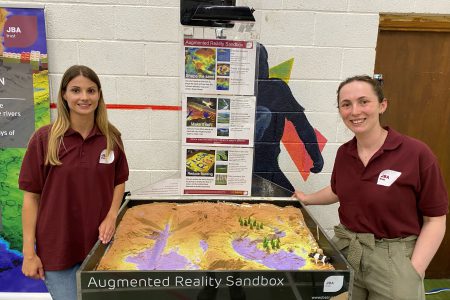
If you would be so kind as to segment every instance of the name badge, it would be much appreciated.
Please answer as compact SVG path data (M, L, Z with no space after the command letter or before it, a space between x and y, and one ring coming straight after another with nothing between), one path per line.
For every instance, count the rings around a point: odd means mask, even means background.
M396 171L392 170L383 170L379 175L377 183L378 185L389 186L390 186L400 177L401 173L401 172Z
M100 155L99 163L104 164L111 164L114 160L115 156L114 155L114 151L110 151L109 156L106 155L107 151L106 149L102 151Z

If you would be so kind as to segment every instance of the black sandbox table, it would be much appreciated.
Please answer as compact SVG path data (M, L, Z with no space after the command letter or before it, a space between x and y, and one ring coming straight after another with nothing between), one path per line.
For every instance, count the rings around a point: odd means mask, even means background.
M78 300L114 300L119 299L146 300L150 299L165 300L223 300L227 299L238 300L267 300L271 299L284 300L329 299L350 292L353 278L353 273L348 263L307 210L298 201L290 199L288 192L269 182L259 178L255 180L256 184L252 191L252 197L195 196L151 197L137 197L129 196L122 206L117 219L118 225L127 209L136 205L158 202L168 202L185 203L201 201L228 201L236 203L268 203L280 206L289 205L300 208L306 225L313 234L325 254L331 258L331 263L336 270L290 270L286 271L274 270L225 270L215 271L202 270L154 271L148 270L118 271L97 271L96 268L108 246L98 242L93 248L77 273ZM257 195L269 195L269 197L260 197Z

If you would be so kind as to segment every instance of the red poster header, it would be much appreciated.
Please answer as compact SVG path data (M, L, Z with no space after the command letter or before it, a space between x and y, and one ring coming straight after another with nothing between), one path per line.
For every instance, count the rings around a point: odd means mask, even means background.
M186 143L194 143L213 144L220 144L239 145L249 145L249 140L247 139L223 139L205 138L186 138Z
M235 48L253 49L255 44L251 41L241 41L225 40L203 39L185 39L184 41L184 45L187 46L211 47Z
M184 192L184 194L197 194L206 195L210 194L219 195L248 195L248 193L247 191L237 190L220 190L192 189L185 189Z

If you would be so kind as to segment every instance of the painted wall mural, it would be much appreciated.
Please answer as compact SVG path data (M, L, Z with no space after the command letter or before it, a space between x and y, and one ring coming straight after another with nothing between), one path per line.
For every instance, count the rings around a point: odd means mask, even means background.
M0 292L47 292L43 281L26 278L21 271L23 256L21 252L22 244L21 211L23 194L18 188L18 176L28 140L35 129L50 123L48 68L44 13L44 9L28 8L0 8L0 137Z
M259 50L259 65L257 103L255 131L255 154L253 172L258 175L277 184L286 189L294 192L294 187L281 169L278 161L282 143L299 171L302 178L306 181L311 172L318 173L322 171L324 162L321 152L327 141L325 137L321 135L319 131L314 129L308 120L304 112L305 110L294 97L288 85L293 64L293 58L269 69L268 60L268 53L265 47L260 43Z

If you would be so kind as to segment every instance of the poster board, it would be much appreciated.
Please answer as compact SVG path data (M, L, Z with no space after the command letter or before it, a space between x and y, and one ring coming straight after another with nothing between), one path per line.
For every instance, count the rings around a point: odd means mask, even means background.
M257 46L256 40L248 36L246 30L240 30L230 35L226 28L214 29L216 37L207 36L208 28L203 28L203 36L196 36L195 29L192 35L185 34L181 47L182 57L180 79L180 94L182 109L181 129L182 135L181 168L181 194L251 196L254 137L256 106L255 87Z
M27 299L29 295L35 299L45 299L49 297L45 286L43 282L25 277L21 271L23 256L21 252L22 248L22 234L21 221L22 193L18 188L18 175L28 141L34 130L50 122L48 68L48 64L44 10L42 6L24 8L15 6L0 7L0 30L2 38L0 45L0 132L0 179L2 183L0 194L0 299ZM24 292L28 295L20 294L14 294Z

